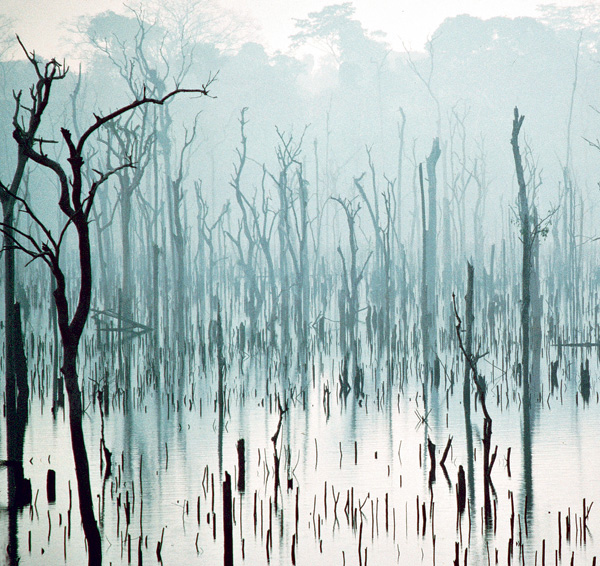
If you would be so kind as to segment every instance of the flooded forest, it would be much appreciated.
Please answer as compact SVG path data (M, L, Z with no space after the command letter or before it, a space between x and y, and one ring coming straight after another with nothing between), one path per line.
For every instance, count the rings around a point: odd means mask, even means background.
M423 49L393 47L382 34L367 31L350 3L327 6L296 21L288 52L268 52L244 22L204 11L193 3L166 2L81 18L67 26L71 43L62 53L43 53L6 18L0 17L0 117L1 287L0 563L16 564L259 564L596 565L600 532L600 385L600 12L597 7L541 7L538 19L458 15L442 22Z

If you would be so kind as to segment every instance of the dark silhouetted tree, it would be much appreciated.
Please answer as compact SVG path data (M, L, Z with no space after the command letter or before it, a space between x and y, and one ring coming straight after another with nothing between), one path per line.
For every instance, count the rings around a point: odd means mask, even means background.
M97 115L94 123L86 129L78 140L74 140L70 131L65 128L61 128L61 134L68 153L68 168L44 152L48 140L34 138L19 117L28 110L17 95L13 137L19 146L19 152L32 161L54 173L59 183L60 193L58 206L66 218L58 236L54 235L35 212L29 202L7 189L12 199L19 203L22 209L37 226L43 236L43 241L21 230L2 224L2 230L12 246L28 254L33 259L40 258L49 266L55 282L54 296L62 345L63 361L62 370L68 395L69 407L69 421L76 474L81 518L88 547L88 560L90 565L100 565L102 560L102 544L95 516L90 481L88 459L82 425L83 410L81 393L77 371L77 357L80 341L89 315L92 295L92 264L90 238L90 216L98 188L112 175L126 168L133 168L134 164L130 160L106 172L96 171L96 179L86 188L84 171L86 142L101 128L122 115L147 104L163 105L174 96L183 92L191 92L203 95L208 95L208 85L198 89L176 89L159 98L151 98L144 95L133 102L104 116ZM79 293L74 305L70 305L67 279L61 260L67 230L71 227L75 228L78 245L79 279ZM33 53L27 56L39 74L43 76L41 64ZM51 73L53 68L58 72L60 68L53 60L44 67ZM63 77L67 70L61 70Z

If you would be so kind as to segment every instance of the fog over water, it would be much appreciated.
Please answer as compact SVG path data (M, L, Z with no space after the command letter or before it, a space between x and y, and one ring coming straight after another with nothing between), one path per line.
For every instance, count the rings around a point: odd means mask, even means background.
M48 18L31 4L9 4L0 20L0 155L2 342L0 365L3 411L0 433L0 562L10 564L117 564L167 563L336 564L593 564L600 551L594 539L600 528L597 440L600 424L598 376L600 355L599 287L600 85L598 5L455 5L387 10L376 4L299 5L166 3L129 6L106 2L101 11L58 3Z

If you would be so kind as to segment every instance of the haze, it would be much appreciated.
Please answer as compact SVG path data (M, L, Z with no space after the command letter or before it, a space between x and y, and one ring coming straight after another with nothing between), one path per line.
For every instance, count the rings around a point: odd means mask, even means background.
M23 2L4 4L0 25L0 292L2 303L0 326L0 562L16 565L267 564L391 565L396 564L595 564L600 551L600 451L600 8L594 3L580 6L477 2L304 4L255 2L215 5L165 0L140 5Z

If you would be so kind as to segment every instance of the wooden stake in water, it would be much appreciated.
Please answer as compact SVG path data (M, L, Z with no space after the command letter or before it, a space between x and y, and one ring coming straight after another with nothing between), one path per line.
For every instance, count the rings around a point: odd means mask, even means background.
M245 491L245 442L243 438L240 438L237 443L238 467L238 481L237 483L238 491L242 493Z
M231 477L229 473L225 471L225 480L223 483L223 518L224 540L224 566L233 566L233 537L232 514L232 502L231 481Z
M47 497L48 503L54 503L56 500L56 473L53 469L49 469L47 473Z

